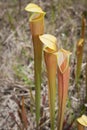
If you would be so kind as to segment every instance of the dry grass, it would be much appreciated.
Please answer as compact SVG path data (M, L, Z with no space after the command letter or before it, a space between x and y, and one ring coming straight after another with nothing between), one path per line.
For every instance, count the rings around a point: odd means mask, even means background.
M24 94L25 100L26 108L28 115L29 124L29 128L27 129L31 130L34 129L35 125L34 122L35 116L33 111L34 111L34 106L29 95L30 91L31 90L27 88L32 88L33 96L34 94L34 81L33 58L32 43L31 39L30 30L28 24L28 14L24 11L24 7L31 1L27 0L25 1L21 0L21 9L20 11L20 6L18 1L17 0L11 1L13 0L6 0L8 1L1 0L0 3L0 58L0 129L3 130L9 130L12 128L13 130L17 130L18 126L16 122L12 118L9 113L14 113L16 121L18 121L18 123L22 125L18 115L17 111L19 107L18 104L11 98L15 95L17 99L21 104L21 98ZM74 118L78 116L85 111L82 107L81 109L82 104L84 107L85 93L85 68L87 47L86 46L87 42L87 38L85 39L84 56L82 69L79 87L80 87L80 101L78 98L76 87L74 83L75 75L74 76L75 68L75 62L74 64L75 56L75 45L80 36L81 24L81 15L83 11L87 11L87 1L85 0L72 0L68 1L68 0L57 2L57 0L39 1L34 0L31 2L35 2L41 5L43 9L47 12L45 19L46 23L45 32L48 33L52 34L56 36L58 40L58 46L68 50L68 49L72 52L71 65L71 74L69 92L69 97L67 103L66 115L70 115L68 119L68 121L66 127L71 123ZM43 119L42 123L44 130L49 130L49 115L45 113L49 111L48 104L48 99L46 95L47 95L47 82L45 68L43 62L43 70L42 74L43 78L42 89L42 119ZM76 129L76 121L71 129ZM45 123L45 119L47 121L46 125L44 124L43 126L43 122ZM86 31L86 36L87 34L87 29ZM46 98L45 100L44 102L44 98Z

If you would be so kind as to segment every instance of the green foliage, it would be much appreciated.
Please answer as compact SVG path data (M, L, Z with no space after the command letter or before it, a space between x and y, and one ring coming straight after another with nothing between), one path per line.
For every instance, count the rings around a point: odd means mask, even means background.
M32 83L29 79L27 75L25 74L24 67L22 65L18 65L13 67L15 74L16 77L21 80L27 85L33 84Z
M67 100L67 107L70 108L71 108L71 101L69 97Z
M12 30L13 29L14 31L15 28L14 23L15 21L13 15L9 12L7 12L7 16L9 24L10 24Z
M23 81L25 85L29 86L30 96L30 98L33 104L35 103L34 99L35 100L33 96L32 91L33 87L32 89L31 86L28 85L32 85L32 81L30 80L29 79L27 75L25 73L24 66L23 66L19 64L19 65L13 67L15 74L16 78L22 81L22 83ZM32 106L31 105L30 110L32 114L33 110Z

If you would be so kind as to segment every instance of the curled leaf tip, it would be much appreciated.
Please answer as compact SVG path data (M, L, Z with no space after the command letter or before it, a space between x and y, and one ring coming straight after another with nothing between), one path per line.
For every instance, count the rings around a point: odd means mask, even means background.
M25 7L25 9L26 11L36 13L40 13L45 14L45 13L38 5L31 3L29 4Z
M69 58L71 54L72 53L63 49L61 49L57 52L59 53L56 53L57 57L57 61L59 69L60 69L61 73L64 73L69 66Z
M83 46L84 40L82 37L78 42L77 45L79 46Z
M54 52L57 51L57 44L56 46L57 41L56 37L52 35L48 34L43 34L45 35L40 35L39 37L42 42L43 42L44 46L44 50L50 53L50 52Z
M86 115L82 115L81 117L77 119L77 122L81 124L83 126L87 127L87 116Z
M69 56L72 54L71 52L66 50L62 48L58 51L60 51L64 53Z

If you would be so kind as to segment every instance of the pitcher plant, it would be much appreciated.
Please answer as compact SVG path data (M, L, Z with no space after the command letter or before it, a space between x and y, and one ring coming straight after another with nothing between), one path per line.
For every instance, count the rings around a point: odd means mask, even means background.
M41 89L41 73L42 57L42 43L39 38L39 35L42 35L44 32L44 17L45 13L38 5L31 3L29 4L25 7L25 10L32 13L29 19L29 23L32 36L33 43L34 53L34 68L35 72L34 70L35 74L35 100L36 116L36 121L38 127L40 116L40 95L41 91L40 93Z
M57 62L58 66L57 68L58 82L58 109L59 107L58 112L58 128L56 129L61 130L62 130L63 126L64 114L66 102L68 90L69 83L70 69L69 62L70 54L71 54L70 52L63 49L61 49L56 53L55 53L57 57Z
M86 115L82 115L81 117L77 119L77 124L78 130L85 130L85 127L87 127L87 116Z
M55 130L54 122L55 120L55 107L56 91L56 79L57 63L57 59L55 55L53 53L57 51L57 47L56 42L57 44L57 40L53 35L47 34L43 34L45 35L42 35L39 37L42 42L43 42L44 46L43 51L44 49L44 57L47 71L48 83L48 94L49 102L50 114L51 126L51 130Z

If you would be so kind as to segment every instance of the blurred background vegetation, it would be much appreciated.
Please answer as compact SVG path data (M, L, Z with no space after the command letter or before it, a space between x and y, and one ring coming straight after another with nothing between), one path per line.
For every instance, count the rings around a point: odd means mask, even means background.
M0 72L1 72L0 76L6 78L4 77L12 78L12 76L14 80L14 66L18 64L29 64L33 57L32 56L31 44L31 39L30 30L28 26L28 21L29 17L28 13L26 13L24 9L27 4L31 2L33 2L41 6L46 13L45 20L45 33L49 33L54 35L57 37L58 41L58 45L59 47L63 47L66 49L70 49L70 51L75 51L75 45L77 41L80 36L81 24L81 17L83 12L85 12L87 18L87 0L31 0L33 1L28 0L22 1L24 0L10 0L4 1L6 0L0 0L0 67ZM87 35L87 30L86 33Z
M52 34L57 37L58 42L58 46L59 48L63 47L63 48L71 51L72 52L71 63L71 81L69 91L69 97L77 97L77 95L75 92L75 86L73 86L74 77L75 71L74 69L75 65L76 44L79 38L80 38L81 26L81 22L82 14L84 13L87 20L87 0L31 0L0 0L0 77L1 81L0 84L2 83L4 87L4 80L6 80L10 82L21 82L26 85L30 87L34 87L34 83L33 56L33 52L32 43L29 25L28 21L29 19L29 15L24 9L27 4L32 2L37 4L41 6L44 11L46 12L45 21L45 33L49 33ZM70 110L69 113L72 113L69 123L73 118L74 112L76 113L75 116L80 114L78 112L78 106L80 109L80 105L77 104L77 102L70 101L74 99L68 99L67 106L67 108L71 108L75 110ZM80 87L82 84L81 93L81 99L82 105L85 96L84 92L85 88L86 88L84 84L85 80L84 80L86 76L84 66L83 68L82 79L80 83ZM86 57L87 53L87 22L86 24L85 39L85 43L83 59L83 63L86 63L87 59ZM46 85L46 73L44 72L45 68L44 67L44 62L43 64L43 70L42 74L43 78L43 84L42 86ZM84 109L82 108L81 113Z

